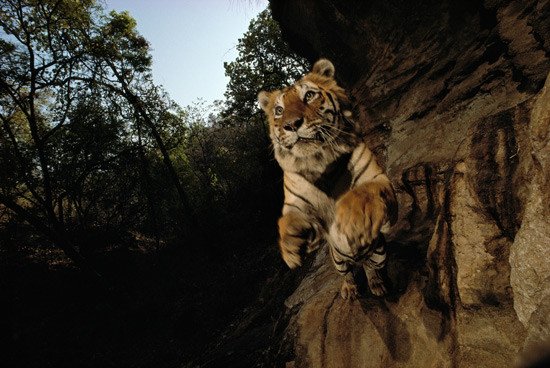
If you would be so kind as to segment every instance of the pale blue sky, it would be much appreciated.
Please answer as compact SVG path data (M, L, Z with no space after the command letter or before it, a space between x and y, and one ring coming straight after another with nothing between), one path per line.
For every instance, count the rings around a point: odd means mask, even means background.
M152 49L154 78L156 83L163 85L173 99L182 106L186 106L200 98L209 103L216 99L222 99L228 79L224 76L223 61L233 61L237 55L235 47L238 41L246 31L251 20L261 11L267 7L267 0L105 0L106 10L127 11L136 19L138 31L150 42Z

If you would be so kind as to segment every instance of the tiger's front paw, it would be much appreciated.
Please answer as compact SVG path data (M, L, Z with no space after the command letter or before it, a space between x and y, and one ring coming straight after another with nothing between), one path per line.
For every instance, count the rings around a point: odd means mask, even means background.
M286 264L292 269L302 265L302 259L304 255L316 249L319 244L319 233L313 222L305 216L299 213L293 212L289 212L281 217L278 222L279 232L279 245L282 257Z
M344 236L350 244L359 245L370 244L378 235L382 226L388 219L387 200L387 196L384 191L386 189L382 187L377 183L366 183L347 192L336 204L335 225L338 232Z
M381 297L388 293L385 285L383 279L378 270L365 267L365 271L367 278L369 287L373 295Z
M358 298L359 294L357 286L353 280L345 279L342 284L340 292L341 297L345 300L354 300Z

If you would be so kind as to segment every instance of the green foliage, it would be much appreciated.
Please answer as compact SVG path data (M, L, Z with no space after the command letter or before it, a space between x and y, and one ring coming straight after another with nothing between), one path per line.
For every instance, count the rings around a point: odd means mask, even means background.
M181 119L171 111L178 109L163 90L153 84L151 76L151 59L148 42L137 32L135 20L126 12L105 14L95 1L58 0L54 1L28 1L4 1L0 5L0 115L1 172L10 174L0 176L0 203L62 248L74 259L79 259L71 244L75 232L82 234L93 229L116 228L120 232L136 230L160 233L157 220L162 218L154 197L170 198L172 214L189 210L174 200L174 187L166 184L174 181L166 169L171 163L167 158L165 142L174 145L170 138L181 124ZM173 235L181 221L175 221L165 232Z
M188 333L188 324L219 329L246 302L255 296L270 266L265 255L275 253L273 242L282 196L281 172L274 160L256 99L259 90L282 87L301 75L307 62L293 55L281 39L279 29L266 10L251 23L249 30L238 43L239 58L225 65L229 81L225 100L208 107L202 103L181 109L160 87L152 83L150 44L137 32L135 20L126 12L106 14L94 0L0 0L0 241L0 252L23 245L57 245L83 270L93 271L98 265L111 286L126 288L115 301L116 313L102 300L116 293L103 293L90 286L88 277L71 279L71 290L82 289L83 310L66 298L78 313L99 333L88 336L97 361L111 362L112 344L107 343L109 353L97 355L97 336L111 336L113 331L125 331L129 320L156 326L160 313L170 330L184 329ZM52 329L75 322L63 307L56 314L64 323L51 322ZM109 327L105 330L89 321L87 308L101 315L100 319ZM181 351L181 339L159 328L176 351ZM145 284L152 295L135 303L136 291ZM51 330L45 334L65 360L66 347L51 338ZM42 292L50 309L55 295ZM166 297L178 298L174 307L167 308ZM184 244L182 251L158 244ZM186 230L200 235L189 241ZM136 246L133 250L115 248L119 245ZM100 292L99 304L89 303ZM189 300L207 300L193 306ZM184 216L195 218L196 227ZM221 310L215 302L225 300ZM84 342L76 338L78 350ZM40 337L33 328L25 329ZM155 252L140 254L146 248ZM204 272L209 265L215 272ZM62 334L69 341L73 335ZM203 338L211 342L210 333Z
M272 228L280 203L280 172L270 152L269 140L256 101L258 90L277 88L290 83L305 71L307 62L293 54L282 40L278 26L267 9L251 22L248 32L238 42L238 59L225 65L229 81L225 101L209 106L200 103L186 108L178 107L163 90L152 82L150 45L137 31L135 21L127 12L106 14L95 1L58 0L38 1L27 0L20 2L7 1L0 4L0 119L0 171L4 173L0 178L0 204L56 243L66 245L67 240L81 246L86 233L96 233L102 229L115 229L119 233L135 231L161 239L175 238L192 225L183 214L191 214L202 234L233 234L237 237L257 233L259 228Z
M223 126L217 122L219 118L212 114L204 116L204 104L188 107L185 117L185 124L188 128L183 141L183 155L188 158L188 169L192 175L189 178L189 189L198 212L210 223L224 227L235 220L242 221L241 216L252 209L246 206L254 205L258 208L264 204L257 202L257 194L264 184L262 176L264 159L268 151L268 147L257 143L264 142L264 132L252 126Z
M175 161L185 162L186 182L195 212L206 226L215 231L222 229L228 232L253 233L262 228L271 228L280 209L281 195L281 173L273 158L263 116L257 105L257 95L260 90L279 88L292 83L304 73L308 64L306 60L293 53L282 39L278 24L272 18L267 8L251 21L248 30L238 42L237 47L238 55L235 61L224 64L226 74L229 78L224 101L211 110L202 104L186 108L183 118L188 129L182 142L184 149L179 152L183 158ZM213 114L205 115L204 111L213 111Z
M138 34L136 28L137 24L127 11L119 13L115 11L111 11L99 34L95 35L91 41L95 50L97 51L99 55L109 59L114 62L120 63L120 71L122 74L133 73L149 73L152 62L151 56L149 53L149 43L142 36Z
M268 8L258 15L250 24L248 30L238 42L237 49L239 55L235 61L224 64L225 74L230 78L225 95L226 105L223 115L227 120L233 123L246 123L252 120L256 122L262 119L257 106L257 94L262 90L271 90L280 88L291 84L306 72L309 64L306 60L293 52L282 38L280 29L276 21L274 21Z

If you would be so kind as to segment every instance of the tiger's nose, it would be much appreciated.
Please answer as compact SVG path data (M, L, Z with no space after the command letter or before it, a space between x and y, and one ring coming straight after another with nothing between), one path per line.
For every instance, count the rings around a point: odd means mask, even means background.
M283 129L289 131L297 131L303 123L303 117L292 122L288 122L284 124Z

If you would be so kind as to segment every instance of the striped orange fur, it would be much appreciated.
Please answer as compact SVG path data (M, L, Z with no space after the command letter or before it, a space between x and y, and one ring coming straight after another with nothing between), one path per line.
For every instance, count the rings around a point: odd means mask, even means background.
M386 290L378 271L384 266L386 258L384 237L380 233L384 226L395 223L397 214L397 202L392 185L361 136L359 127L353 118L349 100L345 92L334 80L334 65L324 58L313 65L313 70L291 86L277 91L259 93L258 98L261 106L268 118L271 138L275 156L284 172L284 189L285 199L279 223L279 245L283 259L291 269L300 266L304 256L326 241L336 270L344 276L341 292L342 298L351 299L357 295L357 288L354 283L351 271L354 266L363 266L372 292L376 295L383 295Z

